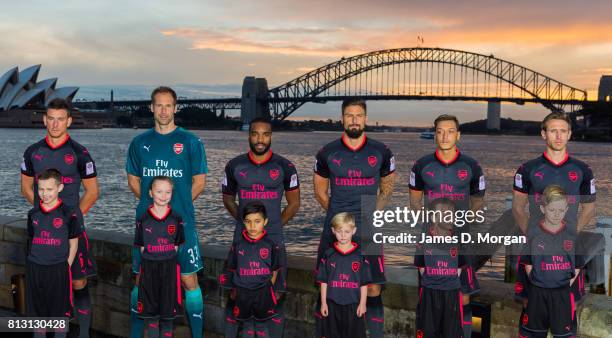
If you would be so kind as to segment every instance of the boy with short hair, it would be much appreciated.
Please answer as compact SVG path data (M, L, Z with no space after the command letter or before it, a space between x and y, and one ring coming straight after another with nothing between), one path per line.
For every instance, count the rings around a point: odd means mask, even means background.
M526 307L521 315L519 330L519 337L546 337L549 329L553 337L576 337L577 325L577 320L575 308L575 295L570 288L579 274L582 263L580 257L575 256L575 243L576 233L567 227L564 219L569 208L565 191L560 185L550 185L543 190L540 208L544 217L539 223L538 227L531 230L528 242L520 259L520 263L524 265L530 283Z
M413 264L419 269L419 299L416 311L416 338L431 338L464 337L463 322L462 286L460 277L462 269L467 268L467 262L462 254L457 243L418 243ZM425 229L428 236L453 236L454 222L444 222L442 217L436 216ZM442 214L455 211L455 204L447 198L442 198L431 201L429 208Z
M235 318L240 321L249 323L243 329L243 337L268 337L268 321L278 315L275 310L277 301L273 287L280 269L281 253L280 248L268 237L264 228L268 222L268 219L265 206L259 201L249 203L243 208L242 217L245 227L241 237L233 243L228 254L223 274L218 278L222 286L234 288L232 295L235 301L232 311ZM253 320L255 327L250 327Z
M332 248L327 249L319 262L317 280L321 288L321 305L320 312L323 317L322 337L355 338L366 337L365 319L367 296L367 286L372 280L369 263L361 253L358 243L352 242L352 237L356 231L355 220L351 213L342 212L335 215L331 220L332 231L337 241L333 243Z
M173 181L167 176L157 176L152 179L149 193L154 202L137 221L134 244L140 248L142 258L140 269L137 309L140 318L145 319L145 330L149 338L164 337L171 337L173 329L173 319L179 315L181 306L180 281L180 266L177 259L179 246L184 243L183 218L170 207L173 190Z
M30 210L28 214L27 229L29 238L28 253L26 261L26 312L28 317L70 317L73 305L72 298L72 284L70 268L75 258L78 245L78 237L81 233L83 226L79 208L66 206L59 198L59 193L63 190L62 177L59 171L55 169L45 169L38 177L37 191L40 199L39 205ZM45 331L37 331L34 337L45 337ZM66 337L66 332L56 332L55 337Z

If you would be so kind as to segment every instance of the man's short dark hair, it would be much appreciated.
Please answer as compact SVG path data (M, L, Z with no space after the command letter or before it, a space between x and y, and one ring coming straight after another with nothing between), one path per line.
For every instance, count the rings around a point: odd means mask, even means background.
M344 114L345 109L349 106L360 106L364 111L367 115L367 106L365 100L364 100L360 98L352 98L348 99L345 99L342 104L342 114Z
M265 117L257 117L250 121L249 126L249 132L251 131L254 124L257 123L264 123L269 124L272 129L272 123L270 119Z
M63 110L67 111L69 117L70 115L71 117L71 107L70 103L66 100L62 98L53 98L55 99L51 100L47 106L47 110L52 109L59 110ZM45 113L46 115L46 110Z
M155 96L158 94L166 93L171 95L172 96L174 100L174 104L178 103L177 102L177 95L175 91L171 88L166 86L159 86L152 91L151 96L151 101L153 105L155 102Z
M553 120L561 120L565 121L569 126L571 130L572 122L568 114L561 112L552 112L545 117L542 122L541 127L542 130L546 131L546 128L548 121Z
M60 172L56 169L52 168L50 168L42 171L38 176L38 180L42 180L55 179L58 185L62 183L62 176Z
M456 116L447 114L441 114L443 115L439 115L434 121L434 129L437 129L437 126L439 122L444 121L453 121L456 125L456 129L459 130L459 122Z
M265 206L259 201L252 201L254 202L249 202L244 208L242 213L242 217L243 221L248 215L253 214L257 214L257 213L261 214L264 219L268 218L267 217L267 214Z

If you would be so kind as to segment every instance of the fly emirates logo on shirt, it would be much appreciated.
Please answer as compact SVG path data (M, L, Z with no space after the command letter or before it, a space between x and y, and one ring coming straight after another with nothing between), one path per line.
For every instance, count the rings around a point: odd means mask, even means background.
M249 266L248 268L242 267L239 269L239 275L242 276L266 276L271 274L270 269L266 266L256 261L251 261L249 262Z
M252 199L269 200L278 199L279 195L277 191L266 191L265 185L261 184L254 184L251 186L251 190L240 189L240 199Z
M157 245L153 245L149 244L147 246L147 252L152 253L161 253L170 252L175 250L175 244L170 242L168 239L164 238L158 238L157 241Z
M35 236L32 241L32 244L37 245L57 246L61 246L61 244L62 240L58 238L53 238L51 232L47 231L41 231L39 236Z
M560 271L571 270L572 266L570 261L566 261L563 256L552 256L552 263L548 262L542 262L541 265L541 270L544 271Z
M457 275L458 271L457 268L453 267L449 267L449 263L445 261L438 260L435 267L426 267L426 274L432 276L453 276Z
M372 186L377 183L375 177L362 177L362 171L355 169L348 169L348 177L336 177L334 182L336 186Z
M346 274L340 273L337 280L332 280L330 283L330 287L337 288L342 288L355 289L360 287L359 283L355 281L351 281L350 279L350 275Z
M155 160L155 167L151 168L149 167L143 166L142 171L142 176L144 177L167 176L171 178L179 178L183 177L183 169L176 169L169 167L169 161L159 160Z

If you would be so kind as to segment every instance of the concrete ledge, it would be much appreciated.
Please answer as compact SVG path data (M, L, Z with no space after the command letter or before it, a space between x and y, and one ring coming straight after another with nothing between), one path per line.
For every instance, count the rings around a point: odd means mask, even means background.
M131 260L132 235L91 229L88 233L92 253L98 265L98 276L90 280L92 299L94 305L93 328L106 334L125 337L129 336L129 302L132 285ZM313 282L314 259L309 257L289 256L288 292L284 298L284 307L287 320L285 337L314 337L314 324L313 309L318 295ZM405 337L414 336L415 309L418 298L415 269L388 267L387 277L389 281L384 292L385 320L385 337ZM26 221L0 216L0 307L13 308L10 279L13 274L24 273L26 230ZM217 282L217 277L221 271L228 248L202 243L202 251L205 268L199 274L200 284L205 293L205 328L208 336L215 337L222 335L224 323L224 308L226 296ZM513 285L495 281L480 281L482 292L473 299L491 305L491 337L516 337L521 306L513 300ZM578 310L580 337L610 337L612 321L612 297L590 294ZM176 337L187 337L189 331L185 324L185 318L176 319Z

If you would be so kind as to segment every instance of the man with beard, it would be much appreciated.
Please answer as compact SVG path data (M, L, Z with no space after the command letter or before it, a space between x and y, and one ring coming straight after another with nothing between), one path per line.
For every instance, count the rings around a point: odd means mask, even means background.
M315 198L327 213L319 246L317 260L318 265L325 251L333 245L334 237L331 230L330 221L338 212L349 212L355 217L357 228L361 226L361 205L363 196L376 196L376 207L381 210L389 199L393 190L395 174L395 159L390 149L382 143L366 137L365 130L367 119L367 109L365 101L358 99L344 100L342 107L342 120L344 131L342 137L324 146L316 156L313 179ZM367 259L371 268L372 284L368 285L368 293L366 319L370 337L383 337L384 323L384 311L381 295L382 286L386 281L384 266L384 257L380 255L368 255ZM318 311L320 305L315 312L318 333L320 336L321 315ZM359 238L355 238L359 245Z
M595 209L596 192L595 179L591 169L587 164L568 155L567 144L571 137L571 121L565 113L553 112L545 117L541 126L541 135L546 144L546 148L542 155L521 165L514 176L513 200L512 211L516 222L524 234L530 237L532 229L536 228L543 215L540 209L542 194L549 185L560 185L566 193L569 207L565 217L565 221L569 230L575 233L579 232L595 217ZM516 296L524 301L527 297L528 281L523 264L518 264L519 268L515 290ZM576 301L580 300L585 293L584 284L584 269L582 269L578 277L571 287Z
M164 86L154 89L151 95L151 109L154 120L154 127L134 138L129 147L126 165L129 187L139 201L136 212L137 220L152 203L152 197L147 193L155 176L168 176L174 181L174 188L171 201L172 209L182 216L184 223L184 231L185 241L178 251L182 285L185 290L185 307L193 338L202 338L204 304L196 273L203 268L198 235L196 230L195 213L193 202L204 191L206 175L208 171L204 146L198 137L184 129L176 126L175 121L177 95L173 89ZM138 318L138 287L134 286L131 296L131 337L142 337L143 321ZM136 275L136 285L138 285L141 254L139 248L132 249L133 271Z
M267 236L280 247L280 263L281 269L274 286L276 292L284 292L286 285L287 262L282 228L294 217L300 207L300 194L298 174L294 165L287 159L273 152L270 148L272 140L272 126L270 120L263 118L255 118L250 123L248 136L250 151L234 158L227 163L222 184L223 201L224 205L232 217L236 219L236 224L234 234L234 241L240 238L244 229L244 224L240 217L242 210L249 202L260 201L266 208L269 221L266 227ZM279 302L275 310L279 315L271 319L269 329L270 337L282 337L285 317L282 308L282 302ZM230 296L226 310L226 337L236 337L239 328L232 312L233 302ZM281 212L281 203L284 194L287 204Z
M67 130L72 122L69 103L59 98L51 101L43 117L43 121L47 131L45 138L27 148L25 152L21 166L21 191L27 201L37 207L40 202L38 194L38 176L47 169L57 169L62 176L63 191L58 195L64 204L71 207L79 207L83 216L91 208L98 199L99 191L95 164L87 149L70 137ZM89 245L84 228L78 240L78 249L75 260L71 267L72 279L72 287L74 291L74 310L80 329L79 337L89 337L89 331L91 324L91 300L88 288L87 278L96 274L95 264L89 254ZM83 188L83 193L80 197L81 184Z
M411 210L429 209L431 202L440 199L447 199L453 202L456 210L466 211L471 210L475 212L483 208L485 189L485 178L479 163L458 150L457 143L460 139L459 122L455 116L443 114L437 117L434 122L436 149L434 153L424 156L416 161L410 173L409 192ZM472 324L472 311L470 303L470 295L477 293L479 288L475 273L472 266L474 256L466 256L467 266L461 270L460 280L461 284L463 323L464 338L471 338ZM461 232L470 232L468 223L457 229Z

